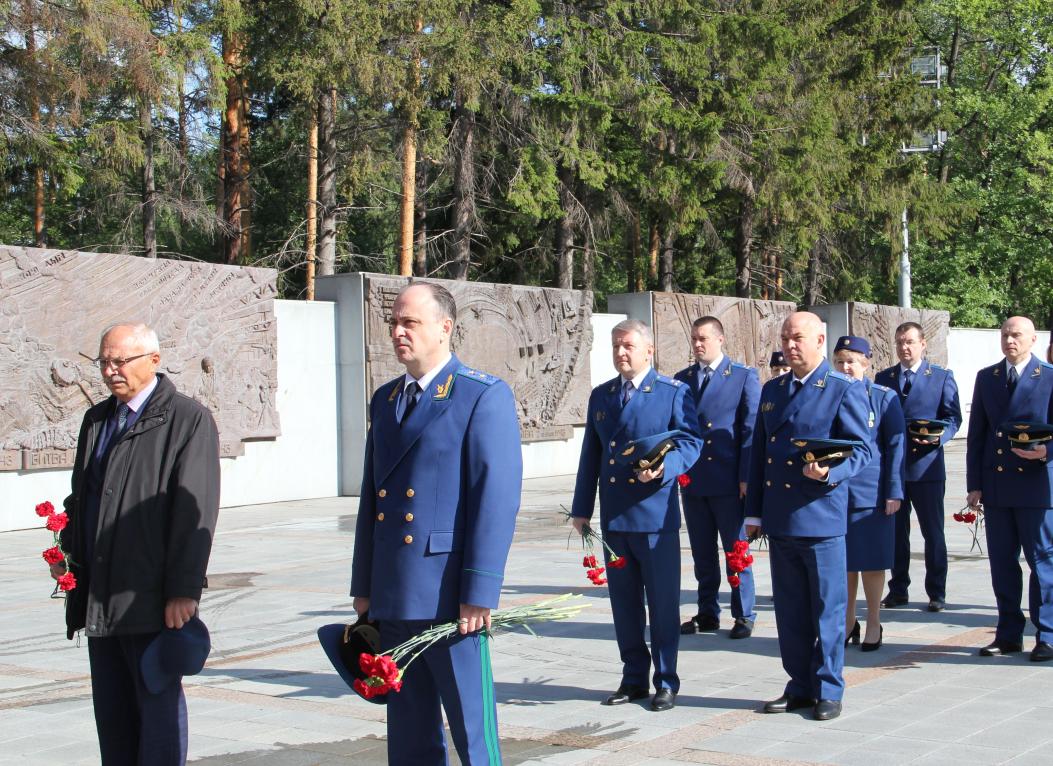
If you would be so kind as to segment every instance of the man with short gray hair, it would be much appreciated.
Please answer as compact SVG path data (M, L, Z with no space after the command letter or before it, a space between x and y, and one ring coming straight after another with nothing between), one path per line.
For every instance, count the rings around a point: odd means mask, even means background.
M618 689L606 699L606 705L617 705L648 697L651 679L656 689L650 707L655 712L673 708L680 684L676 670L679 635L680 550L679 540L680 512L676 478L695 464L700 448L693 399L683 383L659 374L650 366L654 350L651 328L637 320L625 320L612 330L613 361L619 376L593 389L590 399L571 515L575 529L581 534L592 517L598 486L603 537L624 564L619 566L608 563L607 571L616 636L622 662L622 678ZM673 448L659 467L635 470L617 459L631 441L678 431ZM648 612L650 616L650 650L645 641ZM652 679L647 678L653 664Z
M144 670L144 657L163 630L203 639L207 655L207 632L196 618L217 519L220 482L218 432L208 409L180 393L166 376L157 372L161 358L156 333L144 324L128 324L110 326L102 337L96 363L112 396L90 408L82 421L72 479L72 494L64 501L70 524L61 533L62 548L69 553L77 585L67 596L66 615L68 638L83 629L87 633L93 700L103 766L171 766L185 763L187 748L187 715L180 675L158 680ZM53 577L65 574L65 564L52 565Z

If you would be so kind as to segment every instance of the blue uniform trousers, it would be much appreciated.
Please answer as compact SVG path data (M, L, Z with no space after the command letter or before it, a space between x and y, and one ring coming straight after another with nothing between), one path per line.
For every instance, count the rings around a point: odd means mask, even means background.
M904 483L904 497L900 510L895 514L896 526L895 558L889 585L890 596L907 597L910 580L908 569L910 558L910 511L913 506L925 543L925 589L929 599L945 600L948 563L944 527L944 507L945 481L918 482L908 481Z
M390 764L412 764L416 766L446 765L448 761L442 714L444 707L454 744L462 764L489 764L493 766L501 763L488 639L478 633L465 636L458 635L432 645L410 664L404 674L402 691L388 693L387 716L388 754ZM381 621L381 644L386 651L432 626L432 621Z
M626 566L620 569L606 568L616 636L623 666L622 683L648 688L648 672L653 661L653 687L679 691L679 679L676 671L679 640L680 551L678 531L651 533L621 533L607 530L604 534L605 539L617 555L626 557ZM645 642L644 633L648 620L650 624L650 652Z
M141 656L157 633L87 638L94 709L103 766L183 766L187 752L187 711L181 683L174 683L158 694L151 694L144 685L140 668Z
M723 552L730 552L737 540L745 540L742 502L737 495L700 497L683 494L682 498L684 514L691 546L695 577L698 583L698 615L719 617L720 609L718 594L721 582L720 556L717 551L718 532ZM752 567L739 573L740 586L731 588L731 611L733 617L755 621L755 589ZM725 559L725 574L732 574L727 568Z
M1053 643L1053 509L997 507L987 507L984 516L992 583L998 610L996 640L1017 643L1022 641L1026 622L1021 607L1022 589L1022 570L1019 563L1021 548L1031 570L1029 582L1029 615L1036 628L1038 642Z
M784 692L791 695L819 699L841 700L844 693L843 667L844 663L845 613L847 605L845 537L799 537L769 536L775 613L782 664L790 679Z

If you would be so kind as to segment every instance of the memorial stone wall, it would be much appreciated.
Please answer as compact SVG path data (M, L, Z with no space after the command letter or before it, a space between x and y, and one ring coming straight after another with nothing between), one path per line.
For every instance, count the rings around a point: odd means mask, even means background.
M102 330L121 321L144 321L156 330L161 342L161 372L169 376L180 391L197 399L212 411L219 426L222 456L241 455L246 440L275 438L280 431L276 406L276 331L273 303L276 291L276 272L271 269L235 267L111 254L0 246L0 470L9 471L72 467L80 423L87 408L109 396L94 360Z

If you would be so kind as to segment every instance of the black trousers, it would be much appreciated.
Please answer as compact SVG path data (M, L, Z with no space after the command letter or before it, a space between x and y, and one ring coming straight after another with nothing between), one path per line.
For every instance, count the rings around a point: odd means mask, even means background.
M181 683L175 683L158 694L151 694L143 684L139 660L155 634L137 634L124 636L88 639L94 709L103 766L184 766L187 753L187 711Z

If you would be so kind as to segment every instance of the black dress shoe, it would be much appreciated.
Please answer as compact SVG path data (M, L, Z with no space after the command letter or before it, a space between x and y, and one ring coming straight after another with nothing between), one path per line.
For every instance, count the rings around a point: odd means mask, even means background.
M820 699L815 705L813 715L815 720L823 721L835 719L839 716L842 710L842 704L840 700L834 700Z
M1010 642L1004 641L997 640L979 650L979 656L991 657L1010 654L1022 651L1023 647L1021 643Z
M1053 645L1046 642L1038 642L1030 654L1030 661L1035 662L1043 662L1053 660Z
M861 627L858 620L856 620L853 629L846 635L845 644L846 649L850 644L854 644L858 645L860 643Z
M681 625L680 629L681 635L687 635L702 632L711 632L719 629L719 618L711 615L697 615Z
M908 605L908 598L905 596L898 596L890 593L881 601L881 606L887 608L894 608Z
M619 705L645 698L649 695L649 690L645 687L640 687L624 683L619 686L617 690L607 698L603 704L610 706Z
M729 638L734 639L742 639L750 637L752 634L754 622L745 618L737 618L734 625L729 634Z
M930 599L927 608L928 612L940 612L944 610L945 606L944 600L940 599Z
M881 647L883 642L883 626L879 626L879 637L878 641L873 643L863 642L860 647L861 651L866 652L871 652L875 651Z
M676 692L666 688L661 688L656 692L651 701L650 709L655 712L659 712L671 709L675 706Z
M784 694L779 698L765 703L763 709L764 713L783 713L803 708L815 706L816 702L813 698L801 697L788 694Z

